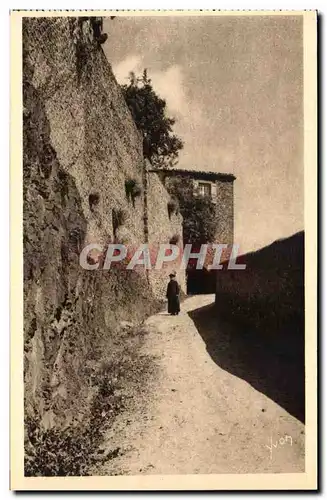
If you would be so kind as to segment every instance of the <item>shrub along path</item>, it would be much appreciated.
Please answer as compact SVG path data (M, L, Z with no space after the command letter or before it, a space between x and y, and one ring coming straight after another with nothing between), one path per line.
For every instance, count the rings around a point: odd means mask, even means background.
M119 447L122 453L94 473L103 475L122 474L155 474L304 472L304 425L263 392L255 390L254 373L260 378L260 359L253 354L253 348L246 354L246 347L238 350L234 344L231 332L219 326L213 312L214 295L188 297L182 305L182 312L177 318L162 312L146 320L147 335L144 344L144 356L154 357L158 367L153 378L143 392L134 396L134 409L121 414L107 436L107 449ZM252 379L247 376L250 370L252 374ZM250 351L252 359L246 359ZM273 384L273 373L269 382Z

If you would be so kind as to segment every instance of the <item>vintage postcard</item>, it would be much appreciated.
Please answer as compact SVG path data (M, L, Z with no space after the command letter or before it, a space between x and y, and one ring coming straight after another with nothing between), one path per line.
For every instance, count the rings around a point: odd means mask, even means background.
M316 11L11 11L11 489L25 490L315 490L317 486L317 15Z

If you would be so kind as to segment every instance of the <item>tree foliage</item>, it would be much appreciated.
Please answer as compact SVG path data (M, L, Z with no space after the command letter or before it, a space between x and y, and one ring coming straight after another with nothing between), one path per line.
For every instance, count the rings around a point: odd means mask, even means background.
M168 178L167 188L172 197L178 200L179 208L183 218L183 236L184 244L190 243L195 246L207 243L213 242L215 238L216 228L216 207L209 196L200 196L195 193L192 179L179 176Z
M183 144L180 138L173 133L173 127L175 123L175 119L166 115L166 101L158 96L154 90L151 81L147 75L147 70L144 70L142 77L136 77L135 73L130 73L129 83L121 86L122 91L126 102L130 110L136 125L143 135L143 149L144 157L148 159L153 166L157 168L168 167L174 166L177 162L179 151L183 148Z

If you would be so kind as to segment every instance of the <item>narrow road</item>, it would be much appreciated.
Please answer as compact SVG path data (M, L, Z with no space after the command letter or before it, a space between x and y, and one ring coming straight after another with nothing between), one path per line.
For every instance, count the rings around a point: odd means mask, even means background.
M148 332L143 354L154 356L158 365L158 377L150 382L146 394L140 397L145 404L139 405L133 414L123 414L107 437L111 448L119 446L124 452L110 463L110 468L114 467L118 474L181 474L304 472L304 425L277 403L273 391L266 390L272 398L253 387L265 387L259 373L257 383L249 383L246 372L259 361L253 354L249 365L244 365L244 354L239 343L234 346L231 334L219 330L216 319L212 317L210 305L214 300L213 294L187 298L182 305L182 313L176 317L170 316L163 312L149 318L146 323ZM281 402L285 400L286 395L282 394ZM211 345L214 340L215 350ZM107 474L105 469L100 474Z

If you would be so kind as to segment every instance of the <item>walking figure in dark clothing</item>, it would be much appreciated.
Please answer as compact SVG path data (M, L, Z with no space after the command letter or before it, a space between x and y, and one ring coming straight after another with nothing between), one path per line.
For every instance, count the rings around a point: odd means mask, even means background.
M176 272L173 272L169 275L170 279L167 288L166 298L168 299L168 313L172 315L178 315L180 311L180 287L176 279Z

